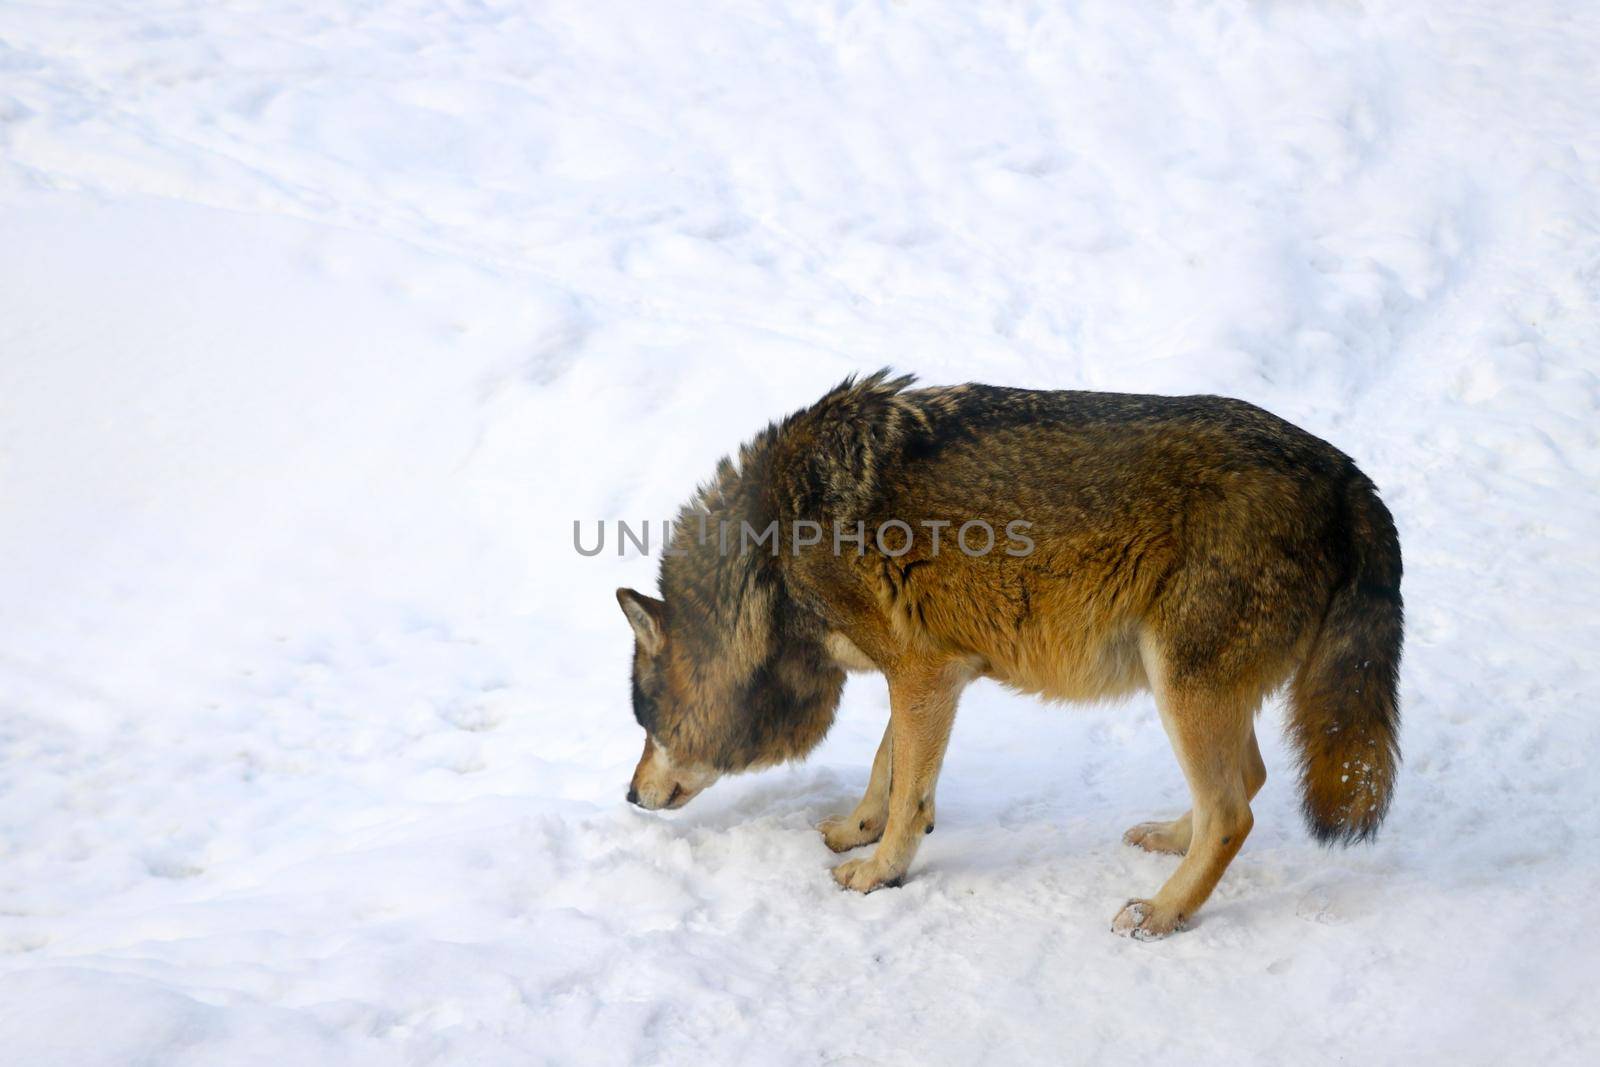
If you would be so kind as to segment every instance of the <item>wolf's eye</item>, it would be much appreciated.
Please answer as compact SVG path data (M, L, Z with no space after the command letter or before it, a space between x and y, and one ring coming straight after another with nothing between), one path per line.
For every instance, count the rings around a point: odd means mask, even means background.
M648 732L654 733L658 717L658 707L655 698L647 692L636 671L632 685L632 703L636 722Z

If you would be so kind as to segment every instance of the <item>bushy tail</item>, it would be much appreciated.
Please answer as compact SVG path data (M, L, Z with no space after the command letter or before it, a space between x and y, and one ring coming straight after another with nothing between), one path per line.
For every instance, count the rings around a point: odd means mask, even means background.
M1368 479L1358 474L1347 486L1350 567L1346 581L1334 594L1318 637L1290 685L1291 734L1299 750L1303 809L1312 833L1322 844L1352 844L1374 836L1389 807L1399 760L1397 683L1403 638L1400 549L1393 519Z

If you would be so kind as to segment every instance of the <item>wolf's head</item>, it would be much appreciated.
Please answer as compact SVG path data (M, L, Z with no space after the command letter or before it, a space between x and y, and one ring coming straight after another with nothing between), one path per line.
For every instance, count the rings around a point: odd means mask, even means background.
M716 468L675 520L674 550L662 556L659 600L624 588L616 594L636 636L633 672L634 715L647 733L644 752L632 780L628 799L646 808L678 808L721 775L801 757L819 742L830 726L844 683L844 672L827 651L825 622L790 595L787 576L776 554L745 550L742 530L765 531L770 522L832 518L848 527L879 494L878 472L883 457L929 429L929 405L949 404L959 390L912 402L904 392L913 379L879 372L862 379L849 378L812 406L767 427ZM722 538L727 529L738 543L736 552Z
M617 597L636 637L631 681L634 716L646 734L643 754L632 777L627 800L645 809L678 809L722 775L801 757L819 742L831 724L845 676L793 612L779 612L771 594L747 589L738 613L720 620L686 595L681 603L649 597L630 589L618 589Z
M685 668L693 669L682 657L681 642L674 642L669 652L666 603L625 588L617 591L619 602L635 633L635 651L632 672L632 701L636 721L646 732L644 751L631 780L626 799L644 809L678 808L720 777L721 771L686 752L684 741L696 734L691 721L694 697ZM675 760L671 750L656 740L659 732L672 736L680 752Z

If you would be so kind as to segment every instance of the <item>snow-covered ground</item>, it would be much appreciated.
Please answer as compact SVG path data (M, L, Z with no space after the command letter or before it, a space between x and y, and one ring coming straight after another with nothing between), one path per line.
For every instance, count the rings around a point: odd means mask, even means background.
M629 1063L1594 1063L1600 1056L1600 667L1600 8L1586 0L1128 3L726 2L11 0L0 6L0 1052L11 1064ZM725 450L850 372L888 364L929 380L1232 394L1263 404L1339 444L1376 478L1399 522L1406 556L1405 772L1378 844L1329 853L1303 833L1274 705L1262 724L1270 775L1250 840L1192 931L1152 945L1108 932L1123 899L1155 890L1175 862L1121 845L1127 825L1186 806L1182 782L1148 698L1109 708L1048 707L980 685L967 694L942 782L938 823L907 886L863 898L836 890L814 822L855 802L887 711L881 682L853 679L833 735L806 764L722 782L679 814L642 814L622 801L641 738L628 707L630 636L611 589L653 586L654 560L575 554L572 520L666 518Z

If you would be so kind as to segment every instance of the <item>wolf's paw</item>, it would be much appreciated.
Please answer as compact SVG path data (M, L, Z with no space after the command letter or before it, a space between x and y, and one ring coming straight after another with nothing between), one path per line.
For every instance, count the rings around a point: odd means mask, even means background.
M822 833L826 846L836 854L879 841L883 831L881 820L861 819L852 815L824 819L816 828Z
M831 869L834 879L840 886L865 894L884 887L897 887L903 883L903 873L894 872L874 856L845 862Z
M1124 843L1137 846L1148 851L1181 855L1186 853L1190 843L1191 827L1187 820L1176 820L1171 822L1153 821L1139 824L1129 829L1123 836Z
M1152 902L1138 899L1129 901L1114 919L1111 928L1114 933L1143 941L1159 940L1183 928L1182 916L1164 916Z

